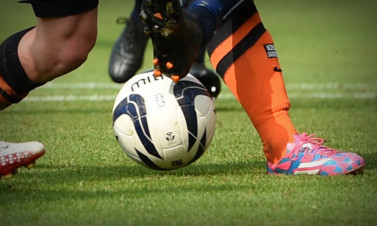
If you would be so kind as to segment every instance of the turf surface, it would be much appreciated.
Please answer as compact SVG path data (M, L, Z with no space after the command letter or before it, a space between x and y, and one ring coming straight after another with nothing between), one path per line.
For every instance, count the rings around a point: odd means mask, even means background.
M377 69L376 65L377 38L375 9L377 5L374 0L349 1L323 1L306 2L295 0L283 1L273 0L256 2L265 25L273 35L284 72L287 90L292 102L291 117L298 130L316 134L326 139L328 146L344 150L351 150L363 156L367 164L364 175L334 177L302 176L272 176L266 174L266 165L259 138L243 110L225 86L216 103L217 113L217 130L211 146L199 161L190 166L177 171L161 172L149 170L131 161L121 150L113 136L111 111L114 98L121 86L111 82L107 74L107 67L111 46L124 26L115 24L117 16L128 16L134 1L101 1L99 13L99 34L97 43L87 62L77 70L31 93L25 101L0 113L0 139L17 142L35 140L43 142L48 150L31 171L22 167L14 178L0 181L0 225L376 225L377 193L377 98ZM16 1L6 0L0 2L0 40L4 40L8 35L36 23L30 6L17 4ZM149 43L142 70L151 68L151 44Z

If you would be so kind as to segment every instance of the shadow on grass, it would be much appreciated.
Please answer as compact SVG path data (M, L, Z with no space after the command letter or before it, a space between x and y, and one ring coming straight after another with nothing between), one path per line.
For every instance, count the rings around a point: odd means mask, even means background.
M245 189L245 185L241 185L237 183L224 181L223 178L246 177L250 177L251 182L253 177L259 177L266 174L264 162L241 162L230 164L195 164L178 170L170 171L155 171L137 165L131 166L63 166L38 165L34 172L30 171L23 171L10 180L2 180L0 184L0 199L2 205L29 202L37 203L48 201L55 201L63 199L72 199L76 200L97 199L117 197L132 198L138 198L154 194L162 195L167 194L229 191Z
M57 179L59 181L65 180L65 182L81 180L89 180L93 179L106 181L115 179L140 178L162 177L166 176L179 177L202 176L227 175L235 175L248 174L254 171L255 172L260 171L261 169L265 170L265 161L245 161L243 162L215 164L211 164L195 163L180 169L174 170L161 171L149 169L137 164L117 166L64 166L38 165L38 168L43 172L39 172L39 176L49 178L53 180Z
M230 192L236 194L240 192L258 193L267 187L279 188L283 185L301 183L308 183L318 186L318 180L330 183L332 178L314 177L273 176L273 180L266 172L265 161L251 161L228 163L205 164L201 163L192 165L175 171L154 171L135 164L130 166L62 166L40 165L31 171L22 171L13 179L0 181L0 198L2 206L22 205L27 204L33 206L46 202L66 202L70 203L78 201L95 200L113 200L119 202L135 199L163 198L167 196L182 195L189 197L201 195L205 196ZM367 166L367 170L375 169L375 161ZM352 176L351 181L364 177Z

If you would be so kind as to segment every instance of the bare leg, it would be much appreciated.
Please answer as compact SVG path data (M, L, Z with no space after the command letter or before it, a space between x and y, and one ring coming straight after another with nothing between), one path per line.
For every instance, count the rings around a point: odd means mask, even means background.
M18 52L21 63L26 73L31 81L39 83L43 83L51 80L69 72L79 67L86 59L90 51L93 47L95 43L97 34L97 8L80 14L65 17L45 18L38 18L36 27L24 35L19 44Z

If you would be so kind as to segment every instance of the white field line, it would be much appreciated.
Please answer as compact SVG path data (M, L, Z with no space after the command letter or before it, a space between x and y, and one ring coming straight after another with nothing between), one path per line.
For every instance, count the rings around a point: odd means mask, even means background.
M72 95L68 95L64 96L64 95L44 96L32 96L25 98L25 101L32 102L53 102L72 101L115 101L116 96L114 95L99 95L96 94L92 95L82 95L78 96Z
M122 86L122 84L114 83L98 83L94 82L82 83L61 83L52 82L48 83L41 88L46 89L120 89Z
M374 88L371 92L371 86L367 84L357 84L325 83L321 84L301 83L295 84L287 84L286 86L289 98L293 99L306 98L329 99L340 99L344 98L361 99L370 99L377 98L377 93ZM98 94L88 95L63 95L41 96L31 95L26 98L25 101L34 102L50 102L73 101L114 101L118 92L122 86L121 84L111 83L56 83L52 82L45 85L42 89L56 89L89 90L98 91L107 89L114 90L114 95L102 95ZM233 95L229 91L225 91L220 94L218 99L235 99ZM340 88L343 92L337 92Z

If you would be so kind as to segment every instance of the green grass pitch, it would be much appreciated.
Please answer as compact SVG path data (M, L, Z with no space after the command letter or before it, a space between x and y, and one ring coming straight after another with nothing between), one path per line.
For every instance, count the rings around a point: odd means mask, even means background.
M377 65L376 1L372 0L344 1L329 0L309 1L289 0L256 1L264 23L274 38L283 70L288 93L292 104L290 115L299 132L314 133L326 139L327 145L342 150L350 150L363 156L367 164L363 175L332 177L306 176L275 176L266 174L266 164L259 137L243 110L225 86L216 102L217 114L217 129L213 142L205 154L195 163L185 168L169 172L159 172L147 169L136 164L123 153L113 136L111 108L120 85L112 83L107 73L107 65L112 45L124 26L115 24L117 16L128 16L133 4L131 0L103 0L99 8L99 34L97 43L85 64L77 70L50 83L32 92L26 100L0 113L0 139L15 142L38 140L45 144L47 152L30 171L23 167L12 179L0 179L0 225L231 225L377 225ZM26 4L17 4L15 0L1 0L0 5L0 40L17 31L36 24L31 7ZM142 70L151 68L152 50L149 42Z

